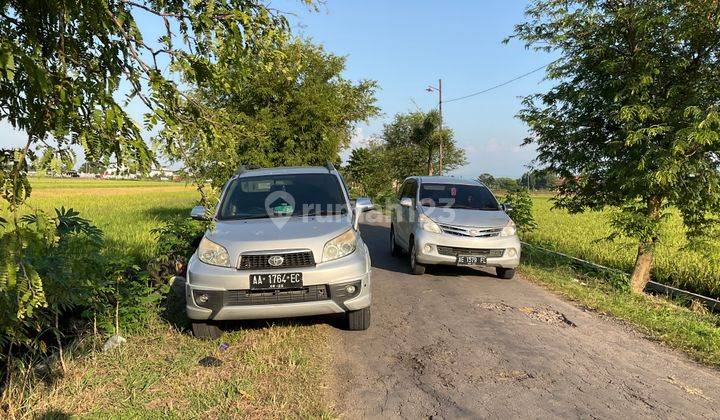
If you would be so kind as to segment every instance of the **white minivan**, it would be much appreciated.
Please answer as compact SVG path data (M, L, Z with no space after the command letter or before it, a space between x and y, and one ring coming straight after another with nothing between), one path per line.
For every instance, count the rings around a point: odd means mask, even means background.
M400 256L406 251L409 255L410 270L415 274L424 274L426 265L439 264L478 267L494 267L499 278L511 279L520 261L521 246L514 223L506 213L507 207L500 203L486 186L477 181L438 176L418 176L406 178L400 189L392 213L390 238L393 255Z

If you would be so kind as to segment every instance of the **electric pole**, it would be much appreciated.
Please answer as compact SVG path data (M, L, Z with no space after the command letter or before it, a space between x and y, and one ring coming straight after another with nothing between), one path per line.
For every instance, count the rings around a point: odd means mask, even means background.
M439 121L439 160L438 175L442 175L443 171L443 144L444 140L443 131L442 95L442 79L438 79L438 87L433 86L429 86L426 90L430 92L437 91L438 93L438 99Z

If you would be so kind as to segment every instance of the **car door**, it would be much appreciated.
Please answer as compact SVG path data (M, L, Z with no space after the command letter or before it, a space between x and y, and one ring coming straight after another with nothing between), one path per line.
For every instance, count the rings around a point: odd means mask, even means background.
M413 205L410 207L399 206L399 211L398 224L399 228L398 241L404 249L409 249L409 238L414 226L414 221L413 217L414 213L414 207L416 203L417 191L417 184L415 180L409 178L405 183L401 191L400 197L401 199L405 197L411 198Z

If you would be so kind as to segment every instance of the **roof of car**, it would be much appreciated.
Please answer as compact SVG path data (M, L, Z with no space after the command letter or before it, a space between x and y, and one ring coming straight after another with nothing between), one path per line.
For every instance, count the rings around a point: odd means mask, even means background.
M263 176L272 175L302 174L335 173L335 171L331 172L325 167L313 166L297 166L293 167L260 168L258 169L247 170L241 173L239 177Z
M412 178L420 180L421 183L444 183L462 185L483 185L475 179L467 179L459 178L448 176L417 176Z

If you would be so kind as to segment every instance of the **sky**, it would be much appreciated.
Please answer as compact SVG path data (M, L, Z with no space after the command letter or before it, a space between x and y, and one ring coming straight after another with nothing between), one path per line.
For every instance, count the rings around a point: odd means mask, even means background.
M273 0L270 6L288 13L295 34L310 38L330 52L348 57L345 76L351 80L372 79L378 81L377 104L381 109L381 115L358 125L351 147L361 146L371 137L380 135L384 123L390 122L396 113L420 110L426 111L437 107L437 93L425 91L429 84L437 87L438 79L442 78L444 100L466 95L507 81L549 63L553 56L526 49L520 41L514 40L507 44L502 43L503 39L512 34L514 25L523 21L526 1L457 0L451 1L407 0L328 0L316 11L309 10L298 0ZM544 79L544 72L540 71L487 93L463 100L446 103L443 107L444 126L454 129L456 143L465 150L470 164L454 171L454 176L473 177L486 172L498 176L519 177L536 156L533 146L520 147L527 134L527 126L514 117L520 109L522 96L547 90L550 85ZM0 147L17 146L23 142L25 134L14 131L6 122L0 122ZM138 122L142 121L142 107L131 106L129 111ZM140 18L138 24L152 26L153 22Z

